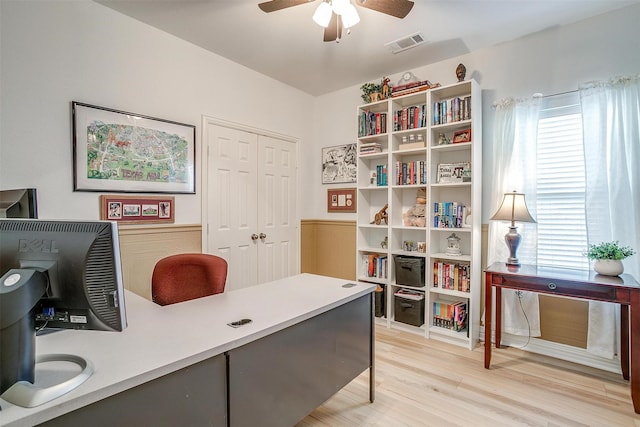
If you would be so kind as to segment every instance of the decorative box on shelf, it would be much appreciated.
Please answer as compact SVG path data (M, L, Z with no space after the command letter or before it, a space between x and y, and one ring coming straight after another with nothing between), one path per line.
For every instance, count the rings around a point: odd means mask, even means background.
M424 141L419 141L417 142L407 143L399 145L399 150L407 150L419 148L423 148L426 146L425 145Z

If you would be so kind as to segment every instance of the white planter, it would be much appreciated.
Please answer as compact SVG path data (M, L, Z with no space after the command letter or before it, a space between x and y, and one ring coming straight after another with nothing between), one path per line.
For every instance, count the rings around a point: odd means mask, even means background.
M616 260L605 259L601 260L596 260L593 267L596 272L603 275L613 276L617 276L623 273L624 269L623 265L621 260Z

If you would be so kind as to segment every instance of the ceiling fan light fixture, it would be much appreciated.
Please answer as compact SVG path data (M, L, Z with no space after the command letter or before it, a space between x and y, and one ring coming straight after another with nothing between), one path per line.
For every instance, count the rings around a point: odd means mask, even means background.
M333 12L338 15L342 15L346 13L348 6L352 6L350 0L333 0L331 1Z
M317 7L312 18L315 23L324 28L328 26L331 19L332 12L332 8L330 4L324 1Z
M360 22L360 18L358 12L353 4L349 3L342 16L343 26L346 30L354 26Z

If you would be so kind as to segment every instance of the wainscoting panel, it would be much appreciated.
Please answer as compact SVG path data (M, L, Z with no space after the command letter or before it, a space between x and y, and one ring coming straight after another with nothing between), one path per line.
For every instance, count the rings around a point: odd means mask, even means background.
M202 246L201 225L142 226L122 225L119 228L120 247L122 260L123 278L125 288L151 301L151 278L154 267L157 261L166 256L181 253L200 253Z
M350 280L356 280L356 221L319 220L301 220L301 272L311 273Z

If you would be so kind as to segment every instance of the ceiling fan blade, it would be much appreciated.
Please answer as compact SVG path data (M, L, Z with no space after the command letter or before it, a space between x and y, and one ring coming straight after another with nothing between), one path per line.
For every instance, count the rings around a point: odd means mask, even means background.
M325 28L323 41L327 42L334 41L339 41L342 37L342 21L338 15L332 12L332 16L329 25Z
M261 3L258 5L261 10L268 13L295 6L311 2L316 0L272 0Z
M414 2L407 0L356 0L356 4L362 7L390 15L401 19L407 16L412 9Z

